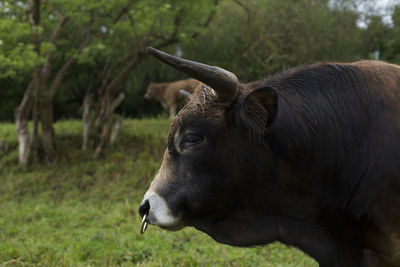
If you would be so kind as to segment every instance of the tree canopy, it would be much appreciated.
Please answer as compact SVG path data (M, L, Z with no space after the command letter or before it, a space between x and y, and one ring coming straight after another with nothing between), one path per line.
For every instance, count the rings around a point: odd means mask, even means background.
M332 1L292 0L282 1L276 0L174 1L144 0L140 1L124 0L120 1L90 0L40 0L40 25L33 26L33 0L27 1L0 1L0 69L1 99L0 120L13 120L13 111L30 79L34 68L44 63L46 54L52 53L52 76L69 57L78 56L75 66L68 72L55 96L55 118L79 117L79 108L87 91L99 87L102 79L108 72L112 78L138 53L143 52L146 45L161 46L168 51L174 53L178 51L186 57L227 68L235 72L243 80L253 80L277 71L300 64L331 60L346 61L375 57L378 50L381 59L399 63L400 39L399 6L392 8L392 25L383 22L381 14L368 15L366 28L359 27L357 23L362 14L356 7L357 2L350 0ZM154 114L160 111L158 104L146 102L141 97L149 81L168 81L181 77L176 73L147 59L140 66L125 76L119 87L127 96L118 110L127 116L141 116ZM51 35L62 16L66 18L65 24L56 42L51 44ZM90 41L77 56L76 52L90 31Z

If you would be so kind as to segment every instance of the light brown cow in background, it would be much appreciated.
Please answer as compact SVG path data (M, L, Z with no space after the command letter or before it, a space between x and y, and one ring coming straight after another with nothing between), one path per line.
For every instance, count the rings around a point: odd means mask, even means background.
M183 90L191 94L200 83L200 82L194 79L188 79L184 80L181 80L173 82L161 83L150 83L144 96L147 99L155 99L159 101L164 108L168 108L170 117L172 119L175 117L178 104L183 102L185 96L180 93L180 90Z

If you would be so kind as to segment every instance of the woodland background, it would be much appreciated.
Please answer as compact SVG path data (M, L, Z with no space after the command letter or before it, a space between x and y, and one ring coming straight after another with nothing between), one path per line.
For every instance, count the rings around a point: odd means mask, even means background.
M352 61L362 59L380 59L395 63L400 63L400 7L394 2L380 2L365 0L212 0L163 1L157 0L125 0L119 1L97 0L34 0L26 1L0 1L0 121L15 121L17 127L19 147L19 160L22 166L27 166L31 158L50 164L55 160L56 144L53 123L60 119L82 118L83 128L82 150L92 149L96 157L103 155L118 134L124 116L138 118L159 114L161 110L159 103L147 101L142 97L149 82L170 81L182 78L181 74L151 59L145 51L146 46L152 46L186 58L225 68L233 72L245 83L297 65L322 61ZM28 126L29 120L34 124L30 133Z
M139 236L140 220L137 208L161 161L170 122L160 104L142 98L149 82L165 82L187 77L149 57L145 50L148 45L182 57L222 67L235 73L242 82L249 82L298 65L324 61L353 61L363 59L378 59L400 64L400 1L344 0L27 0L0 0L0 266L288 266L316 266L315 262L298 250L275 244L260 248L240 249L217 244L204 234L192 229L171 233L150 226L145 236Z

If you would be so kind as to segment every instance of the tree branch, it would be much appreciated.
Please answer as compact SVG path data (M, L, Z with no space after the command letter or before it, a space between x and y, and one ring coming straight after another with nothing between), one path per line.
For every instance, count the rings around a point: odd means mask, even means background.
M130 22L131 26L134 26L135 22L134 24L134 19L132 17L129 13L128 11L127 15Z
M127 13L133 4L135 0L131 0L121 11L113 20L112 23L113 24L117 23L122 17L125 13Z
M51 7L51 5L46 1L48 8L57 14L60 18L59 22L58 23L54 29L49 40L50 43L54 45L59 36L59 34L61 30L69 20L69 16L65 16L55 9ZM52 56L53 52L51 52L46 55L46 62L42 68L41 72L42 78L43 80L47 80L50 73L51 64Z
M104 79L108 79L114 71L116 69L120 67L124 64L130 60L130 61L116 76L104 89L108 93L114 90L124 81L126 77L130 72L133 69L143 60L148 57L147 53L142 50L148 43L149 38L152 34L152 31L149 31L147 35L142 39L140 44L133 51L111 67L107 73ZM181 8L177 12L173 22L174 26L174 29L172 33L169 37L164 39L158 44L154 44L154 47L161 49L179 41L177 37L182 21L181 19L185 9ZM206 21L205 26L209 24L213 15L211 13L209 17ZM219 1L215 0L216 5Z
M131 70L135 68L143 59L147 57L147 53L145 52L139 52L136 57L127 64L118 74L107 86L106 89L107 92L110 92L119 86L125 79Z
M133 57L138 54L148 42L149 38L149 34L147 34L141 41L141 43L137 45L135 49L129 54L119 61L112 66L110 68L108 72L107 73L106 77L109 77L115 69L119 68L121 66L128 61Z
M31 109L31 107L33 103L33 92L34 86L35 84L33 79L32 79L29 84L24 94L23 99L18 107L15 111L15 120L18 120L18 118L27 118Z
M249 24L251 17L251 12L248 6L247 6L238 0L233 0L233 2L240 6L242 8L243 8L246 13L247 17L247 21Z
M116 107L117 108L123 100L125 97L125 96L121 91L118 96L112 101L110 109L110 110L111 115L114 111Z
M109 67L112 56L112 52L111 54L110 52L105 61L105 62L104 66L101 72L101 77L106 77L104 78L102 79L104 80L109 78L105 75L109 74L107 72L107 70ZM118 40L115 38L112 43L111 48L110 50L112 51L114 50L115 44Z
M33 0L32 14L33 24L34 26L38 26L40 23L40 0Z
M43 0L43 3L47 4L47 7L54 13L62 19L64 17L65 17L63 14L56 9L52 7L48 0Z
M48 91L50 95L53 95L59 86L63 79L65 75L72 65L77 61L77 57L88 44L90 43L91 39L91 30L90 28L93 22L93 12L91 15L91 19L87 28L85 41L83 41L77 50L74 56L67 60L60 70L57 73L50 86Z
M205 22L201 24L198 25L203 28L209 27L208 26L211 22L214 17L215 13L215 12L212 11L208 16ZM198 32L193 33L191 37L194 39L195 38L199 35L200 31L196 31ZM219 2L219 0L214 0L214 5L217 6Z

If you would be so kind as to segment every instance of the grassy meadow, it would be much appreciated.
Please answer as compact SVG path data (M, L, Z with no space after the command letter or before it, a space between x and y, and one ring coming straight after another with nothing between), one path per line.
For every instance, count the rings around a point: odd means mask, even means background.
M319 266L314 261L298 250L276 243L264 247L246 248L235 248L217 243L205 234L190 228L177 232L168 232L149 226L144 236L139 234L141 220L137 210L142 197L159 166L166 143L166 138L169 126L169 119L125 120L117 141L105 158L95 159L80 151L81 139L81 121L61 121L56 123L57 145L58 152L56 164L49 166L35 164L28 170L21 170L17 164L17 144L14 124L0 124L0 266Z

